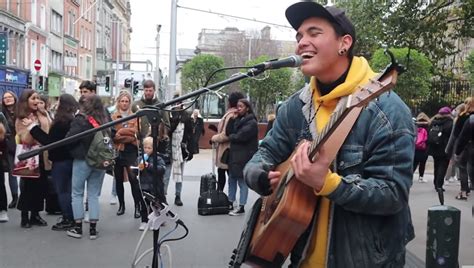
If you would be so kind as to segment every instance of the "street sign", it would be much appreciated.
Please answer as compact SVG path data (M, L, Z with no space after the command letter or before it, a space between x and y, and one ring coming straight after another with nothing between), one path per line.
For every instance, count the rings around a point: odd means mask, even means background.
M36 71L39 71L40 70L42 65L40 60L38 59L37 58L34 62L34 67Z

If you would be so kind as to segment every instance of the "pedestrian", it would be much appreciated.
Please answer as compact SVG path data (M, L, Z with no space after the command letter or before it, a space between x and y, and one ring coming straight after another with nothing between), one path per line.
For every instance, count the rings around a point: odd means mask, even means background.
M192 139L191 149L194 155L195 154L199 154L199 142L201 135L205 134L204 126L204 122L202 117L199 111L199 109L194 109L192 115L191 120L193 132Z
M211 137L211 142L217 144L216 149L216 155L215 164L217 168L218 178L218 183L217 187L219 191L223 191L226 183L226 171L228 175L228 159L230 147L230 142L228 137L225 132L229 121L234 115L237 111L237 101L245 97L241 92L235 91L229 94L227 104L228 108L226 112L219 122L217 129L217 133ZM234 208L232 206L231 210Z
M251 103L246 99L240 99L237 103L237 111L227 125L226 130L226 135L229 139L230 145L228 165L229 169L229 201L233 204L236 200L236 196L237 184L239 187L239 202L236 208L229 212L229 215L233 216L242 215L245 211L245 206L247 202L248 194L248 187L244 180L243 173L243 169L246 163L250 160L257 149L258 145L258 126L256 117L253 111Z
M472 152L473 147L471 142L471 146L462 146L462 140L460 143L459 139L464 126L474 112L474 97L468 97L464 102L465 107L464 111L460 113L455 123L453 132L452 134L455 140L454 145L455 143L454 150L456 162L459 170L459 178L461 183L461 187L460 192L456 197L456 199L461 200L465 200L470 193L472 187L474 187L474 177L472 177L473 171L473 160L470 156ZM471 187L469 187L469 179L471 182Z
M140 100L134 101L131 108L133 113L135 113L139 110L144 108L147 106L156 106L162 102L158 98L156 95L155 83L151 80L146 80L143 84L143 94ZM140 117L140 135L142 139L150 135L150 123L147 117ZM170 126L169 117L169 113L161 111L160 114L162 118L162 122L164 122L165 126Z
M348 95L352 94L376 75L363 57L353 56L353 50L356 40L355 28L343 10L332 6L324 7L312 1L294 3L286 11L286 17L296 32L296 53L303 58L300 69L305 76L310 77L310 82L284 102L279 109L272 130L262 141L257 151L244 169L244 177L250 188L262 195L269 195L275 188L283 174L273 170L276 166L288 159L296 180L310 188L309 194L314 195L317 201L315 213L307 230L299 238L291 254L291 267L327 267L331 268L376 267L404 267L406 245L414 236L409 207L409 193L412 182L415 134L411 112L395 92L382 94L363 109L339 151L334 163L326 150L320 150L315 158L309 159L308 154L311 144L310 140L316 140L330 120L330 116L344 111Z
M271 113L272 114L268 114L267 119L267 126L266 130L265 135L267 135L269 131L270 131L273 126L273 125L275 118L275 114Z
M48 150L48 157L52 164L51 174L53 185L55 189L57 201L61 211L62 216L58 222L52 226L52 230L59 231L66 230L74 226L74 221L71 203L71 194L72 172L73 159L67 147L68 146L61 146ZM63 140L70 129L70 125L75 115L79 108L79 104L71 94L62 94L59 99L59 104L53 121L49 133L43 131L39 125L34 122L27 122L31 135L43 145Z
M143 140L143 148L144 152L143 159L140 159L139 170L140 168L140 184L142 192L145 192L150 194L157 198L161 202L165 204L167 203L164 191L164 186L163 177L166 167L165 163L159 153L157 156L156 166L153 159L153 137L148 137ZM141 223L139 228L140 232L144 230L148 221L148 216L151 211L147 207L144 201L143 201L145 197L143 195L142 200L140 214L141 212Z
M21 212L21 228L29 228L33 225L42 226L47 226L47 222L38 213L44 210L44 206L46 195L48 191L48 172L51 168L46 151L39 154L39 178L33 178L20 177L22 187L17 207ZM48 133L50 128L51 123L47 115L38 110L38 106L39 96L37 92L31 89L25 89L22 93L19 99L17 109L15 127L19 142L19 144L28 145L37 145L41 144L30 134L28 127L32 121L37 123L44 132Z
M182 206L183 204L181 197L185 162L190 161L193 157L193 153L189 146L192 140L192 127L190 117L181 104L180 106L175 108L171 113L170 124L171 122L171 142L172 164L172 177L175 184L175 205ZM168 185L165 185L166 190Z
M5 176L4 174L5 170L3 163L0 163L0 222L8 222L9 218L7 212L7 197L5 183ZM0 113L0 155L3 159L7 153L5 139L8 125L5 117L1 111Z
M6 153L4 158L1 159L5 167L7 167L4 172L8 172L8 178L12 199L12 201L8 204L8 208L16 208L18 201L18 180L17 176L12 176L12 168L14 160L16 148L15 140L16 132L15 126L17 106L17 98L15 94L11 91L5 91L2 98L2 111L7 121L7 125L5 127L8 125L7 129L6 138Z
M417 127L417 135L415 143L415 152L413 170L414 172L418 168L419 172L419 176L418 181L422 183L428 182L423 178L428 155L427 138L428 140L428 128L430 123L430 119L425 113L421 112L417 117L415 123Z
M434 189L443 189L444 179L448 168L450 157L445 151L448 144L450 134L452 130L453 124L453 120L451 116L451 109L447 106L441 108L431 121L428 134L428 139L427 143L428 147L428 154L433 157L434 165Z
M460 158L462 153L466 155L462 157L467 157L467 170L468 176L471 180L471 188L467 185L467 181L464 179L461 181L462 185L461 186L462 190L455 199L462 200L467 200L467 195L468 197L470 192L467 189L471 190L472 187L474 187L474 169L473 165L474 161L474 150L473 146L474 136L474 114L471 114L468 120L466 120L457 140L456 144L455 153L455 158Z
M105 173L105 170L96 168L89 165L85 159L94 136L95 135L89 135L74 142L69 145L71 156L73 157L72 182L72 207L75 224L72 228L67 231L68 236L76 238L82 238L82 222L84 219L84 208L83 204L85 187L87 181L87 200L89 212L89 220L90 224L89 237L92 241L98 237L97 225L100 210L99 199ZM100 125L108 122L107 115L102 104L100 97L94 94L82 95L79 101L80 107L80 111L71 123L70 129L66 136L69 137L88 130L94 128L94 124Z
M139 183L136 177L131 170L130 166L137 166L136 162L138 154L138 143L137 138L138 132L137 121L133 119L114 126L116 133L114 137L114 144L118 152L118 156L114 165L114 173L116 190L119 202L119 207L116 214L119 216L125 214L124 182L126 177L130 183L131 190L134 201L134 205L135 209L134 214L135 219L140 217L140 201L141 197ZM132 97L128 91L121 91L116 100L116 107L115 111L112 115L112 120L115 120L132 115L131 108Z

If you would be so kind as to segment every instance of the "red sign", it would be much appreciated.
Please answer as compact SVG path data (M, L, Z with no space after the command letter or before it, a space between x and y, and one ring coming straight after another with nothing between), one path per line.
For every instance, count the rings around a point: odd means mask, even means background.
M36 71L39 71L40 70L42 65L40 60L38 59L37 58L34 62L34 67Z

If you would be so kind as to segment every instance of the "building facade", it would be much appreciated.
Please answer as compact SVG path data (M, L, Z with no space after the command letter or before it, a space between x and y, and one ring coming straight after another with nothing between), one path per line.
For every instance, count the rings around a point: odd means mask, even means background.
M18 96L24 88L31 87L51 97L57 97L63 93L78 94L78 84L84 80L94 80L101 86L104 72L109 72L112 68L111 63L117 60L126 62L130 60L130 35L131 31L130 22L131 15L130 0L30 0L26 1L10 0L2 0L0 4L0 95L6 90L13 90Z

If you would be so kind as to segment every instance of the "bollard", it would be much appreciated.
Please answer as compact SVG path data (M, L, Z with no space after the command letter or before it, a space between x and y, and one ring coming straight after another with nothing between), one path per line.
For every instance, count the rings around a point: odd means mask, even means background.
M426 254L426 267L433 268L454 268L458 267L459 240L460 228L460 219L461 211L451 206L439 205L440 206L435 206L428 209L427 237Z

